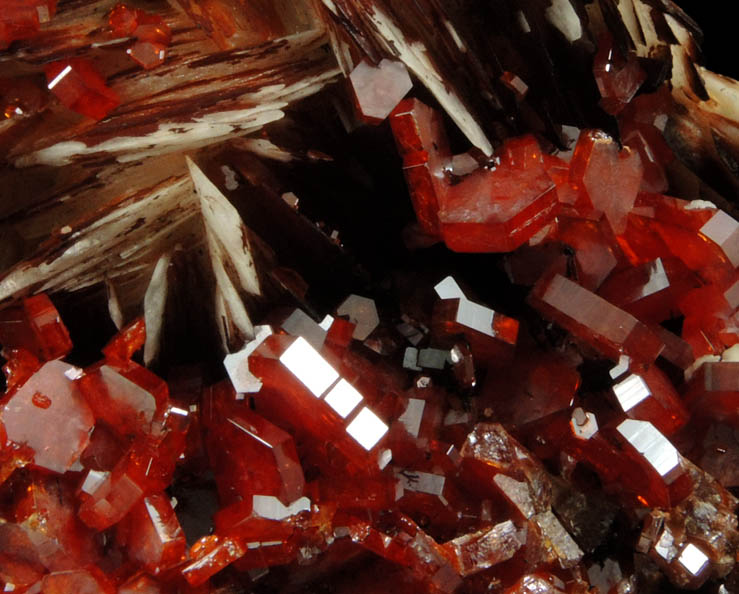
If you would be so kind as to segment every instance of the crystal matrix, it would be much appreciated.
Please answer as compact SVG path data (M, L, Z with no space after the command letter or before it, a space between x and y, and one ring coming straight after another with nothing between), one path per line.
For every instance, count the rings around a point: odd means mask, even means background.
M674 4L649 0L462 3L372 0L290 1L11 2L0 13L0 337L6 382L0 409L0 587L18 593L191 594L253 592L595 593L734 592L739 584L737 509L739 317L736 118L739 84L701 66L697 25Z

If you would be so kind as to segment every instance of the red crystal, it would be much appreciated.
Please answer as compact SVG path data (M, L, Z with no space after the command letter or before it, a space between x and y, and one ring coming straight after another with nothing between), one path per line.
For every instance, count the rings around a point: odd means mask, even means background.
M451 250L466 252L490 252L511 251L525 242L552 220L556 213L557 197L552 180L547 173L541 149L535 138L529 136L507 141L498 154L499 163L492 169L477 169L453 185L447 178L446 170L450 166L451 158L445 133L436 113L417 100L405 100L396 108L390 120L400 152L404 159L404 171L419 222L425 232L441 236Z
M109 24L113 35L117 37L124 37L135 36L136 40L126 51L133 60L143 67L148 69L156 67L164 62L167 48L171 41L171 30L162 17L139 9L135 9L123 4L117 4L111 11L109 15Z
M5 0L0 15L0 49L5 49L13 41L32 37L39 31L41 23L46 23L55 15L57 0Z
M146 339L146 328L144 319L141 317L136 319L118 332L102 350L102 352L107 360L113 361L124 362L130 361L134 354L143 347Z
M95 120L103 119L111 111L117 107L120 102L116 93L106 86L105 81L95 69L90 61L82 58L76 58L49 63L45 68L48 88L63 104L72 110Z
M218 484L221 501L224 506L243 500L251 500L251 495L275 495L287 506L302 495L304 484L303 474L293 440L291 436L245 406L229 405L223 395L229 395L231 401L235 403L235 396L230 385L224 383L210 388L211 394L207 399L214 403L215 409L207 412L205 421L207 429L205 440L210 456L211 464Z
M668 436L674 433L688 422L690 416L678 394L667 377L654 364L640 368L632 369L633 373L618 379L618 383L614 385L613 391L623 411L631 418L651 422L659 431Z
M697 416L727 423L739 428L739 362L715 362L707 361L701 365L690 381L686 398L686 402L691 411Z
M630 54L624 57L615 45L609 33L601 37L598 44L598 51L594 58L593 73L602 98L600 104L606 112L615 115L622 111L634 96L639 88L646 79L646 75L639 65L635 57Z
M555 276L543 279L535 286L530 295L531 303L546 317L555 321L574 335L598 350L605 356L617 361L622 352L641 363L652 363L664 348L660 340L643 324L632 316L570 280L560 275Z
M240 544L236 539L224 538L213 535L201 539L192 546L189 553L191 561L183 568L182 573L189 584L195 586L203 584L212 576L245 554L247 548Z
M79 385L82 392L98 420L104 421L123 436L139 433L144 434L149 432L153 421L162 416L168 399L168 391L166 383L145 368L131 361L126 362L111 360L88 368L80 379Z
M434 334L442 340L446 336L450 337L464 335L470 345L473 355L477 357L481 365L487 362L493 365L503 363L511 358L517 339L519 325L518 321L495 311L462 298L463 299L441 299L434 308L433 321Z
M150 572L155 574L180 562L184 555L186 547L185 537L168 496L163 493L154 493L141 500L118 526L116 536L119 543L125 546L131 559L139 563Z
M5 349L25 349L42 360L50 360L60 358L69 353L73 346L66 328L61 320L55 307L45 294L24 299L19 307L6 308L0 312L0 341Z
M343 377L303 338L294 339L288 336L273 335L268 337L249 358L250 371L261 379L264 385L259 397L257 408L287 427L303 431L319 439L331 434L332 444L351 460L361 467L376 467L380 461L380 443L389 428L369 407L364 405L365 396ZM295 427L298 418L303 420L302 426Z
M134 32L137 39L141 42L147 42L165 47L169 45L171 41L171 32L169 27L161 16L143 11L137 11L137 26Z
M574 250L574 260L578 282L584 287L590 290L595 291L616 267L623 257L606 219L592 220L566 216L557 217L557 224L552 233L553 239L557 239Z
M126 37L132 35L138 25L138 18L140 11L132 8L124 4L119 3L114 6L109 15L108 21L113 35L119 37Z
M635 267L625 269L611 275L597 293L605 299L645 322L659 323L679 315L678 299L688 291L699 286L699 279L678 260L674 258L658 258Z
M618 234L624 231L626 223L626 217L634 204L641 184L643 170L640 158L637 153L626 148L619 150L618 144L606 134L599 131L585 130L580 134L570 166L570 180L576 187L579 193L576 205L583 210L589 208L604 213L614 232Z
M166 45L144 41L138 41L131 46L127 51L128 55L136 62L143 67L148 69L156 67L164 62L166 55Z

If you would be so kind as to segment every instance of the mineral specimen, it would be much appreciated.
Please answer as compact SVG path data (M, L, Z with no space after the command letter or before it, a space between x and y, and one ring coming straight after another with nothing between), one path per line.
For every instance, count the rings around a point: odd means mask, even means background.
M698 26L670 0L466 2L359 0L156 0L6 1L0 9L0 343L6 381L0 407L0 586L4 592L38 594L219 594L283 592L481 594L654 594L685 589L727 594L739 588L737 501L739 482L739 223L736 218L739 84L700 65Z

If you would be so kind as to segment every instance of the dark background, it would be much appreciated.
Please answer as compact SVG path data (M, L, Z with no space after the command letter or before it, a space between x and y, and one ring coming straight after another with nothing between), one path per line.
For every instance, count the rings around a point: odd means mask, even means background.
M718 73L739 79L739 53L738 49L739 35L735 13L739 5L735 0L674 0L674 2L696 21L703 31L704 39L701 46L703 51L703 64L708 68Z

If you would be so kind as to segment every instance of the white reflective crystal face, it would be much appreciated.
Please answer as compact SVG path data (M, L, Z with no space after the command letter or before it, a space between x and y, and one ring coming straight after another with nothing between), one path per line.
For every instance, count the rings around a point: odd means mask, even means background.
M617 427L618 432L640 453L668 484L674 481L679 473L679 455L675 447L649 422L627 419Z
M346 430L359 444L367 450L370 450L385 434L388 430L388 426L368 408L365 406L347 427Z
M698 576L708 564L709 560L706 554L700 549L691 543L689 543L679 555L678 560L682 566L690 572L694 576Z
M406 409L398 419L405 427L408 433L414 437L418 437L419 432L425 406L425 400L411 398Z
M79 379L84 373L82 369L74 366L70 366L64 373L67 378L72 381Z
M462 424L470 422L470 413L466 411L454 409L450 409L445 416L443 423L445 426L457 424Z
M326 403L343 418L346 418L355 408L363 398L361 394L350 384L343 378L329 391L325 398Z
M448 276L436 285L434 289L440 299L466 299L464 294L452 276Z
M457 312L456 321L461 324L477 331L494 337L495 335L492 328L493 318L495 312L491 309L481 305L463 299L460 300Z
M410 324L406 322L402 322L395 327L411 344L415 346L419 344L423 338L423 333L419 330Z
M82 491L88 494L94 494L97 490L108 478L110 476L110 472L102 471L90 470L87 475L81 486Z
M252 501L254 514L266 519L276 520L280 520L296 514L303 511L308 511L311 507L310 499L306 497L301 497L286 507L280 500L273 496L258 495L254 495Z
M403 97L412 87L412 82L405 66L402 62L393 60L383 59L376 67L364 60L352 71L349 78L355 93L356 99L362 113L366 116L381 120L386 118Z
M535 514L536 510L527 484L516 480L503 474L497 474L493 479L495 483L508 499L513 503L526 518L530 518Z
M627 412L651 395L649 388L640 376L632 374L621 382L613 386L613 391L623 411Z
M333 323L334 319L332 315L327 314L324 318L319 324L319 325L323 330L328 331Z
M377 462L379 469L382 470L392 461L392 450L388 449L383 449L378 452Z
M339 377L338 373L331 366L304 338L298 337L294 343L281 355L280 360L316 397L320 397Z
M461 177L467 175L475 170L479 168L479 163L468 152L452 156L451 165L452 172L455 176L459 176Z
M47 86L49 90L53 89L62 79L70 73L72 69L71 65L67 65L53 80L49 82Z

